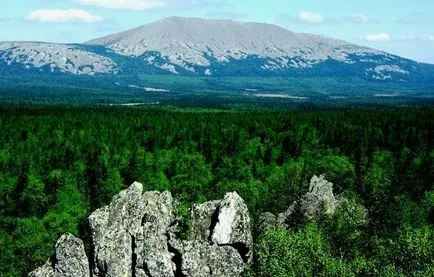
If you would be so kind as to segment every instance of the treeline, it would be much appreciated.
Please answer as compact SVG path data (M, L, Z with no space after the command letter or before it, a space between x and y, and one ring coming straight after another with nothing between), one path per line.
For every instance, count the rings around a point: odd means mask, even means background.
M257 256L250 273L260 276L327 275L422 275L432 272L434 265L434 233L433 142L432 137L434 108L410 109L292 112L176 110L130 108L24 109L1 108L0 115L0 271L2 276L23 276L50 256L56 239L66 231L80 236L84 219L95 209L109 203L113 195L136 180L142 182L145 190L170 190L180 204L178 210L180 216L187 216L190 203L222 198L227 191L237 191L247 203L254 222L261 212L281 213L298 197L307 192L310 177L325 173L327 179L335 184L335 194L342 194L365 207L369 216L365 224L355 224L341 216L307 224L289 232L276 230L258 238Z

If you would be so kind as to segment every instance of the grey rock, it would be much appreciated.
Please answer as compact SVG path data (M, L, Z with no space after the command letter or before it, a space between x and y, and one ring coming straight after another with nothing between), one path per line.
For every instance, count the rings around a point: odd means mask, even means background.
M85 253L83 241L77 238L70 234L65 234L57 241L56 246L56 261L54 275L56 277L90 277L89 263L88 259Z
M173 276L176 269L175 265L172 261L174 254L168 251L168 238L167 233L171 226L175 221L173 209L173 201L169 192L146 192L143 197L144 203L142 225L138 233L136 234L135 249L137 257L136 266L137 268L136 272L141 272L146 273L153 277Z
M205 276L226 277L238 277L244 270L246 265L235 248L227 246L210 245L204 242L198 241L187 241L182 244L181 254L182 252L182 274L189 277L201 277Z
M134 183L127 189L117 194L109 205L93 212L88 219L91 235L91 240L93 255L90 266L84 250L83 241L69 234L63 235L56 244L55 265L51 265L49 261L43 266L32 272L29 276L36 277L96 276L113 277L133 276L140 277L211 276L240 276L252 258L252 239L249 215L246 205L239 195L235 193L227 193L223 200L211 201L193 207L192 214L193 232L190 240L183 241L178 238L177 231L177 218L175 217L173 199L169 192L157 192L153 191L144 193L141 183Z
M279 223L282 224L286 224L286 223L291 216L295 213L297 208L298 208L298 202L296 201L292 203L285 212L281 213L278 215Z
M212 227L213 222L213 217L218 216L217 211L221 202L220 199L216 201L212 201L206 202L202 204L197 204L192 206L191 215L192 221L191 240L208 241L211 236L210 230Z
M334 214L338 202L333 193L333 184L324 179L324 176L319 176L321 177L313 176L310 182L309 191L300 201L300 209L306 219L318 218L324 215L330 215Z
M50 260L47 260L45 264L42 266L29 273L28 277L54 277L54 270L53 268Z
M211 238L211 241L219 245L231 245L237 248L244 259L251 260L252 256L251 254L253 245L253 241L250 229L250 218L248 210L243 200L235 191L231 193L227 193L219 206L218 213L218 220L213 231Z
M93 240L94 254L94 270L93 274L96 276L108 276L112 277L119 276L132 276L133 253L133 245L134 239L141 226L144 210L144 203L142 199L142 185L139 183L135 183L127 189L116 195L109 206L96 211L88 218Z
M50 259L42 266L30 273L29 277L90 277L89 262L84 249L83 241L75 237L71 234L64 234L56 243L55 263L54 268Z
M240 255L245 262L251 262L253 243L250 227L250 218L248 210L242 198L235 192L225 194L224 200L212 201L206 202L192 207L192 223L191 240L206 242L209 244L216 244L220 246L230 246L238 250Z
M293 220L301 221L301 222L320 218L324 216L329 216L334 214L339 204L339 200L333 195L333 184L325 179L323 175L319 176L312 176L309 187L309 192L302 197L298 201L294 201L285 212L279 214L279 223L287 227L290 227Z

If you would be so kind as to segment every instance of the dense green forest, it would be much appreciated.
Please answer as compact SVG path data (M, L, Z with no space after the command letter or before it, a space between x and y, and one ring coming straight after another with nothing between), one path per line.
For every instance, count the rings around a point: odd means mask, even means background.
M4 108L0 112L0 276L22 276L42 263L52 254L55 241L65 231L82 236L84 221L91 211L108 203L115 194L136 180L142 182L145 190L170 190L179 203L178 214L187 218L190 204L220 198L228 191L237 191L247 203L254 223L262 212L282 213L295 199L307 192L310 178L323 173L334 185L335 192L366 208L369 219L355 224L337 213L333 217L307 223L290 230L276 229L260 235L256 233L255 261L247 276L434 276L434 151L433 146L434 108L272 112L259 111L140 108L107 107L103 108Z

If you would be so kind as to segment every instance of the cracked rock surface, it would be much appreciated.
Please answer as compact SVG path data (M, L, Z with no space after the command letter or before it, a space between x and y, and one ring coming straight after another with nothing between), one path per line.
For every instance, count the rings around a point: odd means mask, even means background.
M223 200L212 201L192 206L192 228L189 240L180 240L177 235L178 220L175 216L172 195L168 192L143 192L143 185L137 182L115 196L110 204L93 212L88 219L91 236L89 256L85 253L83 241L69 234L63 235L56 244L56 251L53 259L48 260L45 264L28 275L32 277L72 276L113 277L131 276L156 277L171 277L184 276L199 277L208 276L235 277L241 274L252 259L252 239L248 209L239 195L235 193L227 193Z

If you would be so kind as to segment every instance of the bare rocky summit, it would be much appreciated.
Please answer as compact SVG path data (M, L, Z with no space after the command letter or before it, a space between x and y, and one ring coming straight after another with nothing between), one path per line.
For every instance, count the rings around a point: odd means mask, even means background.
M51 72L59 71L65 73L70 73L78 75L92 75L106 73L117 73L116 64L109 58L86 50L74 45L37 42L0 42L0 61L4 61L7 65L20 64L24 65L26 69L37 69L42 70L47 67Z
M287 76L322 77L326 76L339 77L357 77L372 81L407 81L420 76L423 65L374 49L357 45L344 41L313 34L297 33L275 25L262 23L178 17L170 17L126 31L91 40L81 44L62 44L38 42L0 42L0 68L6 72L33 72L70 73L76 75L102 75L109 77L114 74L130 76L139 73L151 73L196 76Z

